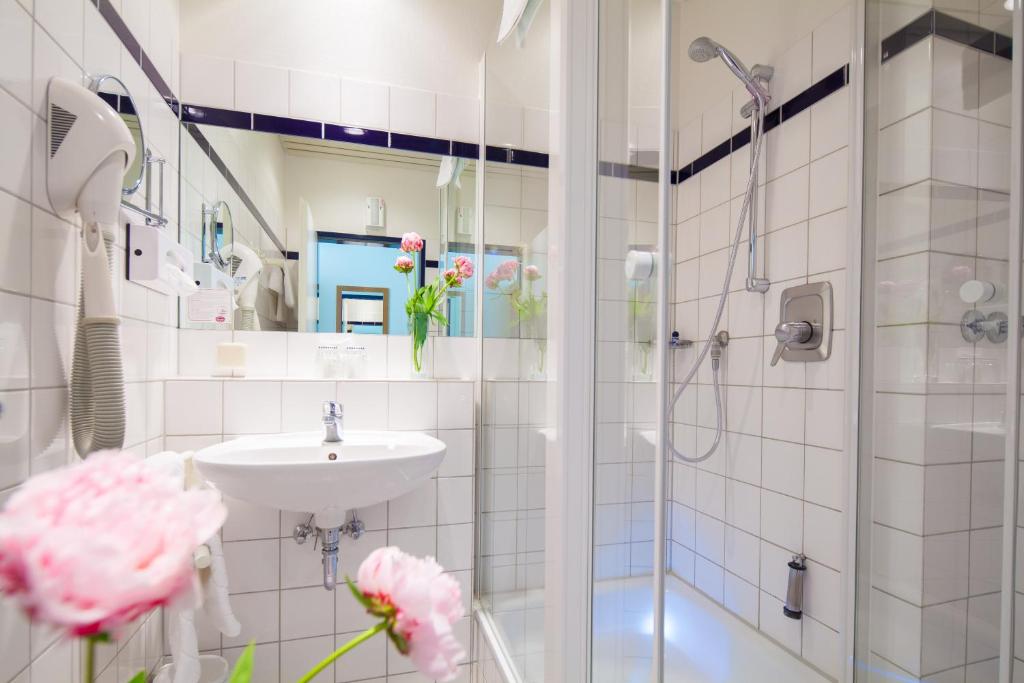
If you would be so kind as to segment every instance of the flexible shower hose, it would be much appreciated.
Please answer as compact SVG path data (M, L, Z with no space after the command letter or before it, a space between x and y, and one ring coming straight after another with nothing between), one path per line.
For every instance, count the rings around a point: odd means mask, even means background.
M117 449L123 446L125 427L125 392L119 331L120 320L116 317L85 318L85 289L87 285L83 276L81 287L71 377L71 428L75 449L82 458L101 449ZM108 264L113 273L113 237L103 233Z
M670 417L683 392L689 385L713 345L717 343L715 339L727 299L745 218L749 209L753 193L758 188L754 187L755 175L760 156L764 135L764 114L763 107L757 108L759 134L753 144L751 169L729 256L729 260L716 312L706 339L696 359L675 392L670 402L668 413ZM668 430L667 441L670 452L677 458L686 462L697 463L707 460L716 450L720 443L723 430L723 411L719 378L720 362L716 356L712 361L712 371L717 415L715 438L710 448L700 456L694 457L687 456L676 449L673 438L672 430Z

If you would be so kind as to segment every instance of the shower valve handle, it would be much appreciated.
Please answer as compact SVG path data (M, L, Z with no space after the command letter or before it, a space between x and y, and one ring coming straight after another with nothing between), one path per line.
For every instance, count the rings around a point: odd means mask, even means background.
M792 344L803 344L809 341L813 335L813 327L809 322L803 321L797 321L795 322L782 322L777 326L774 334L778 343L772 359L770 365L775 367L787 347Z

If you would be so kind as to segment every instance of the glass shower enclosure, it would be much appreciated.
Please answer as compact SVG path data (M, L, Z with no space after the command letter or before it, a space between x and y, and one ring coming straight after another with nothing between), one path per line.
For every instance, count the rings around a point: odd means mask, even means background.
M716 682L741 681L1004 683L1024 680L1024 624L1019 627L1019 471L1021 263L1021 8L1018 0L602 0L590 5L550 0L536 12L530 32L488 50L485 69L483 192L484 331L479 472L478 604L499 664L480 681ZM818 358L790 354L787 300L805 291L818 292L828 317ZM682 386L712 332L714 344L687 386ZM764 134L759 161L750 163L758 131ZM771 96L758 116L758 87Z

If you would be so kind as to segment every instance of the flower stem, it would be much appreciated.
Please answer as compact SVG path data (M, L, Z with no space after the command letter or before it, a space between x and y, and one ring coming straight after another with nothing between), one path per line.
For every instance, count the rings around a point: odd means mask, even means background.
M328 666L336 660L360 644L387 628L388 621L384 620L373 626L339 648L319 663L299 680L298 683L308 683Z
M96 640L94 636L90 636L85 639L84 668L84 672L83 683L92 683L95 679L95 656Z

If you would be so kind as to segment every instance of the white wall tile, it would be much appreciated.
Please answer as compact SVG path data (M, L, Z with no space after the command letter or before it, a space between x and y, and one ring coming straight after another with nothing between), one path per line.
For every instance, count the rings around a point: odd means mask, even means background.
M224 554L230 581L230 593L235 594L279 589L279 564L278 541L274 540L236 541L224 543Z
M480 102L477 98L460 97L438 92L437 97L437 114L436 133L438 137L472 143L477 143L479 139Z
M334 629L334 601L325 598L322 586L281 591L281 640L331 634Z
M352 429L388 429L388 401L389 387L387 382L338 382L338 400L343 406L345 410L346 427Z
M226 381L224 385L224 433L234 435L268 433L277 433L281 431L281 382L261 381Z
M474 423L474 407L473 384L466 382L438 382L437 387L437 403L438 407L437 428L442 429L465 429L472 428Z
M523 145L526 149L547 153L549 149L549 134L551 115L547 109L523 108Z
M523 109L517 106L488 100L486 104L486 144L505 147L523 147Z
M235 64L231 60L205 55L184 52L181 56L181 97L184 103L224 108L234 108L235 80Z
M293 117L318 121L337 122L341 120L341 79L335 75L305 71L291 70L289 74L289 115Z
M0 85L26 105L32 102L32 17L14 0L6 0L0 4Z
M937 109L931 111L932 119L932 178L962 185L975 185L978 180L978 121L971 117L956 115Z
M0 149L3 159L0 165L0 186L27 201L31 199L32 191L32 179L31 172L33 116L29 109L5 92L0 91L0 117L7 123L0 132Z
M908 186L931 177L932 139L931 111L924 110L882 129L879 134L878 178L880 192L886 192Z
M223 383L216 381L168 381L166 384L165 403L167 410L165 422L168 435L188 435L219 434L223 433Z
M432 382L410 382L390 382L388 407L389 417L388 424L390 429L408 430L437 429L437 384Z
M436 132L436 97L434 93L429 91L391 86L389 92L390 127L393 131L424 136L434 136Z
M812 81L816 82L849 62L851 54L851 46L853 38L853 4L848 4L820 25L814 29L812 36L813 45L812 54Z
M240 110L279 116L289 116L289 74L288 69L244 62L235 62L235 107Z
M810 167L810 216L814 217L834 211L847 205L848 187L848 150L844 148L813 162Z
M389 95L387 86L380 84L346 78L342 78L341 87L341 118L343 123L353 125L385 130L389 128Z

